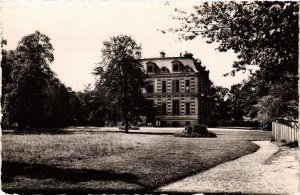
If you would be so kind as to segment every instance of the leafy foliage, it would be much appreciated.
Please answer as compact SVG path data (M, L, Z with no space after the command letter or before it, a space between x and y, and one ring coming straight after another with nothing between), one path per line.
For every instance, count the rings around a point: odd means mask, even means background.
M226 121L230 121L232 117L232 111L231 106L232 102L230 100L228 96L229 94L229 90L226 88L219 86L212 86L210 90L210 94L211 104L212 105L211 109L213 120L216 122Z
M50 42L50 38L37 31L34 33L23 37L14 51L8 51L2 49L2 53L3 59L1 65L3 71L2 96L1 101L3 116L2 127L17 126L21 129L28 127L53 127L73 124L80 119L80 114L77 95L69 88L68 88L57 79L55 73L50 69L50 65L54 58L53 53L53 48ZM2 48L5 45L5 40L2 44Z
M230 90L229 93L230 94L229 98L232 103L232 116L234 120L242 120L244 115L244 113L242 107L243 102L242 101L242 97L241 99L242 94L240 88L241 88L241 84L235 84L237 85L232 85Z
M176 9L177 14L174 19L181 21L181 27L177 28L171 28L170 32L178 32L181 39L189 40L199 36L207 39L207 43L217 42L219 44L216 49L222 52L232 50L238 54L238 60L233 63L233 69L230 74L235 75L236 71L246 71L252 65L260 67L256 72L252 72L252 77L240 85L235 86L231 89L231 93L236 95L237 99L233 99L236 119L242 111L253 118L258 112L260 117L264 111L268 110L267 104L261 104L269 99L272 96L283 105L274 117L281 114L281 117L298 118L298 50L299 26L298 26L299 14L298 16L299 6L298 2L281 2L277 1L273 2L269 1L239 2L232 1L230 2L204 2L194 6L194 13L189 14L181 10ZM258 104L261 106L252 107Z
M83 92L78 92L77 95L79 99L80 103L79 103L81 108L79 109L81 110L83 119L82 123L87 125L98 126L104 126L105 114L105 105L104 107L105 102L102 97L104 97L95 90L91 88L91 85L87 85Z
M273 82L279 82L283 79L289 79L297 73L298 55L298 2L270 2L266 1L262 2L205 2L195 6L195 13L188 14L180 10L176 10L179 15L173 17L178 20L182 20L182 27L170 30L180 33L181 38L192 39L199 35L207 39L208 43L219 42L218 51L227 51L231 49L238 54L239 61L236 61L233 65L234 71L245 70L247 65L258 65L261 69L261 75L267 80Z
M142 89L144 86L145 75L140 61L141 55L141 48L131 37L124 35L120 35L115 37L111 37L110 40L103 43L102 56L103 60L95 70L94 74L98 77L97 79L95 91L100 95L100 93L105 101L105 109L107 114L106 119L107 120L115 123L119 121L124 121L125 125L125 131L128 132L129 124L138 120L143 110L143 102L145 102L145 98L142 94Z
M11 80L11 82L5 86L6 93L4 99L3 110L8 119L18 122L21 127L28 125L30 126L35 125L43 121L42 115L44 108L44 101L46 98L45 86L53 80L53 74L48 65L54 60L52 53L53 49L48 37L38 32L22 38L13 54L11 61L6 61L11 65L4 65L4 67L11 67L11 72L8 74Z
M283 106L282 101L278 98L273 97L275 96L263 96L254 107L258 110L258 119L261 124L261 126L270 128L269 127L269 126L275 116L280 112L280 108Z
M270 95L259 97L257 104L254 105L252 110L258 113L257 117L263 127L270 127L271 123L274 119L283 119L290 122L286 123L289 125L296 119L298 115L298 108L297 93L297 89L291 86L291 82L279 85L273 85L269 90Z

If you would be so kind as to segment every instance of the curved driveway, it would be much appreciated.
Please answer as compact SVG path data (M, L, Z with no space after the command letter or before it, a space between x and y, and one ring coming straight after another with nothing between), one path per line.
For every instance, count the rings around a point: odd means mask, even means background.
M160 188L156 191L161 192L198 192L218 193L222 192L231 193L244 193L267 194L287 194L296 193L298 190L298 169L299 165L296 158L298 153L296 149L290 149L281 151L272 158L273 154L279 151L278 146L268 141L255 141L254 143L258 144L260 148L257 152L244 156L236 160L224 163L206 171L184 179ZM279 153L283 153L280 156Z

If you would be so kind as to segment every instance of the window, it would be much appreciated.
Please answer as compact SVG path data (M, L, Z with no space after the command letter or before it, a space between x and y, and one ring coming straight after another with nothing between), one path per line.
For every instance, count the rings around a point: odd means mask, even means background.
M166 103L162 103L162 109L161 107L162 115L166 115L167 113L167 108Z
M202 83L203 82L199 81L199 91L201 94L203 89L202 88Z
M154 100L147 100L149 101L149 105L154 106L156 106L154 104Z
M180 110L179 105L179 100L173 100L173 102L172 111L173 115L179 115L179 108Z
M162 92L165 93L166 93L166 81L162 81Z
M166 127L167 125L166 121L161 121L161 127Z
M185 80L185 91L188 92L190 91L190 80Z
M180 123L178 122L172 122L172 126L175 127L179 127L180 125Z
M186 104L185 108L186 106L185 113L186 115L190 115L190 103L186 103Z
M162 73L169 73L169 72L168 68L164 67L162 67L161 70Z
M173 87L172 85L173 89L173 92L179 92L179 80L173 80Z
M149 73L153 73L154 71L153 65L151 64L152 65L147 65L147 72Z
M153 82L151 81L147 83L147 93L153 93Z
M193 72L193 69L191 67L187 67L186 70L186 72Z
M179 64L173 64L173 72L178 72L179 70Z

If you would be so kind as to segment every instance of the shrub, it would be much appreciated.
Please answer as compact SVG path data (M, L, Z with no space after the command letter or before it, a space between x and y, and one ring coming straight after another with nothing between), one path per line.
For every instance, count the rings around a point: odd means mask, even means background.
M185 127L185 129L181 132L175 134L175 136L182 137L216 137L216 134L208 130L206 126L202 124L197 123L195 124L189 125Z
M295 141L293 142L289 142L283 145L286 146L287 146L291 148L298 148L299 147L298 142L299 141Z
M284 139L279 140L283 143L287 143L288 142Z

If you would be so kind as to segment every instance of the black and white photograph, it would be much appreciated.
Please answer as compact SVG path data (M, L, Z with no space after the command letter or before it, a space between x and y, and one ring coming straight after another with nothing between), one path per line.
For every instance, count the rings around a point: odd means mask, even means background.
M299 34L299 1L146 1L128 0L124 1L88 0L67 1L53 0L29 0L25 1L1 1L1 193L8 194L241 194L297 194L299 190L299 96L298 92Z

